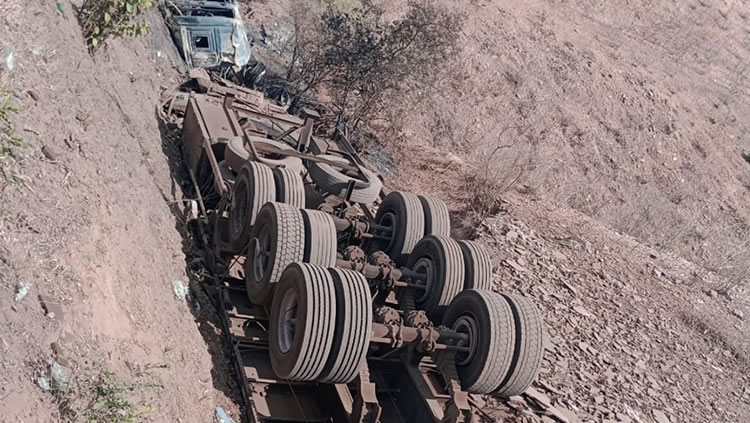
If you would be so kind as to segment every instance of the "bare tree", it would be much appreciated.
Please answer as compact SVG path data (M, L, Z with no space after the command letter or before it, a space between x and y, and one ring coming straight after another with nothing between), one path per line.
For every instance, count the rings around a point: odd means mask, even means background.
M294 103L311 90L323 90L330 95L338 124L346 124L355 130L360 122L377 112L387 98L413 85L427 85L442 65L455 55L457 48L456 34L460 31L461 17L448 9L438 6L427 0L412 0L405 15L400 20L386 21L381 9L365 1L361 7L348 13L328 7L316 25L309 24L310 8L304 5L295 5L292 16L295 33L290 65L287 70L287 78L297 88L291 97Z

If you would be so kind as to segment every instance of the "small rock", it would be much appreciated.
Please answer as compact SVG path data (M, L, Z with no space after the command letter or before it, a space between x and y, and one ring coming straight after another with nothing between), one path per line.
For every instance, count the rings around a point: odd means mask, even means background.
M31 290L32 286L31 284L24 282L22 282L17 285L16 289L16 293L14 298L16 302L19 302L25 298Z
M653 415L655 419L658 423L671 423L670 420L664 412L660 410L652 410Z
M63 310L62 305L54 300L54 298L44 295L39 295L38 298L41 306L47 317L51 319L63 320Z
M555 410L560 414L555 416L559 420L564 422L575 423L580 423L580 420L574 412L568 409L563 408L558 405Z
M60 364L56 360L52 359L50 362L50 372L53 382L53 388L57 391L64 394L68 392L70 385L70 370Z
M511 230L506 233L505 236L507 240L512 241L518 238L519 234L516 232Z
M585 307L581 306L574 306L573 309L575 311L579 314L585 317L593 317L593 316Z
M37 384L43 392L49 392L51 389L49 379L43 376L41 376L37 378L36 382Z
M520 265L515 261L511 259L504 260L507 265L515 270L520 273L524 273L528 271L527 270L526 268Z
M31 89L27 91L27 93L34 101L38 101L40 98L40 94L38 90L34 89Z
M718 296L718 295L717 291L713 290L709 290L705 293L711 297L713 298L717 298Z
M540 405L542 408L547 409L552 406L550 398L546 395L540 392L534 388L531 387L526 390L525 395L532 400Z
M78 121L82 122L86 122L89 118L90 116L88 113L81 111L77 113L75 117Z
M737 309L736 309L732 311L732 314L740 319L744 319L744 314L741 310Z
M623 413L618 413L616 414L617 420L621 423L632 423L632 419L627 415Z
M54 148L47 145L43 145L41 149L42 152L47 159L53 162L57 161L59 154Z

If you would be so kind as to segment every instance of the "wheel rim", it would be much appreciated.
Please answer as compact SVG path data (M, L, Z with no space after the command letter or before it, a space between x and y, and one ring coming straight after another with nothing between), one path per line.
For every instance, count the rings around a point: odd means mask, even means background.
M296 332L296 327L298 303L298 297L295 290L290 289L285 292L280 305L279 312L278 330L277 334L279 347L282 353L287 353L292 349Z
M468 352L460 352L456 354L456 364L459 366L465 366L469 364L475 356L478 342L478 324L473 315L463 315L457 319L452 328L457 332L464 334L469 338L469 350Z
M271 241L267 227L262 230L258 237L251 239L251 246L253 250L253 273L254 279L258 282L262 281L264 276L265 275L269 265L271 254Z
M395 230L397 219L396 214L390 210L385 212L382 217L378 223L379 225L390 228L390 238L388 241L387 246L383 250L387 251L391 251L394 245L395 239Z
M230 225L232 233L237 237L243 231L246 220L249 200L247 194L247 185L243 178L237 181L235 187L235 192L231 200Z
M425 275L424 281L417 281L418 284L422 283L425 287L424 292L421 297L417 298L415 301L420 304L425 302L429 296L435 275L434 265L432 260L427 257L423 257L418 260L415 264L413 270L418 273Z

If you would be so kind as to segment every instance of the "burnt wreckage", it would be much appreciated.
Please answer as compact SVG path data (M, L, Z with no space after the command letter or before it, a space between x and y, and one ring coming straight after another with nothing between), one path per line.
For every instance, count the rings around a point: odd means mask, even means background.
M213 67L225 62L231 63L239 67L245 66L251 58L251 49L246 30L235 0L160 0L159 6L167 26L178 49L189 67Z

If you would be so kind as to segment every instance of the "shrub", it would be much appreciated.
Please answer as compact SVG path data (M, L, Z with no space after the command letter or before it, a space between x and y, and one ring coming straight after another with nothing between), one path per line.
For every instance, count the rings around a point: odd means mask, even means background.
M84 37L91 52L103 45L110 39L125 36L139 36L147 34L149 30L148 22L137 19L143 12L154 5L154 0L85 0L81 6L76 9L77 16L83 32Z
M350 11L330 7L322 13L321 19L316 25L307 25L304 20L311 17L301 8L292 11L293 24L297 32L293 40L291 59L287 72L287 79L298 88L292 95L292 104L305 93L324 87L332 101L337 123L344 123L355 129L361 120L366 120L379 110L390 96L400 96L414 86L429 86L431 81L438 76L443 65L454 57L458 47L456 34L460 33L462 17L428 0L412 0L405 15L401 19L390 21L385 20L383 10L367 2L362 2L362 6Z
M743 158L749 163L750 163L750 152L743 154Z
M4 159L13 162L20 161L22 157L19 153L29 147L24 139L16 135L14 127L10 119L11 114L16 114L20 112L20 109L12 103L10 95L6 94L0 89L0 160Z

